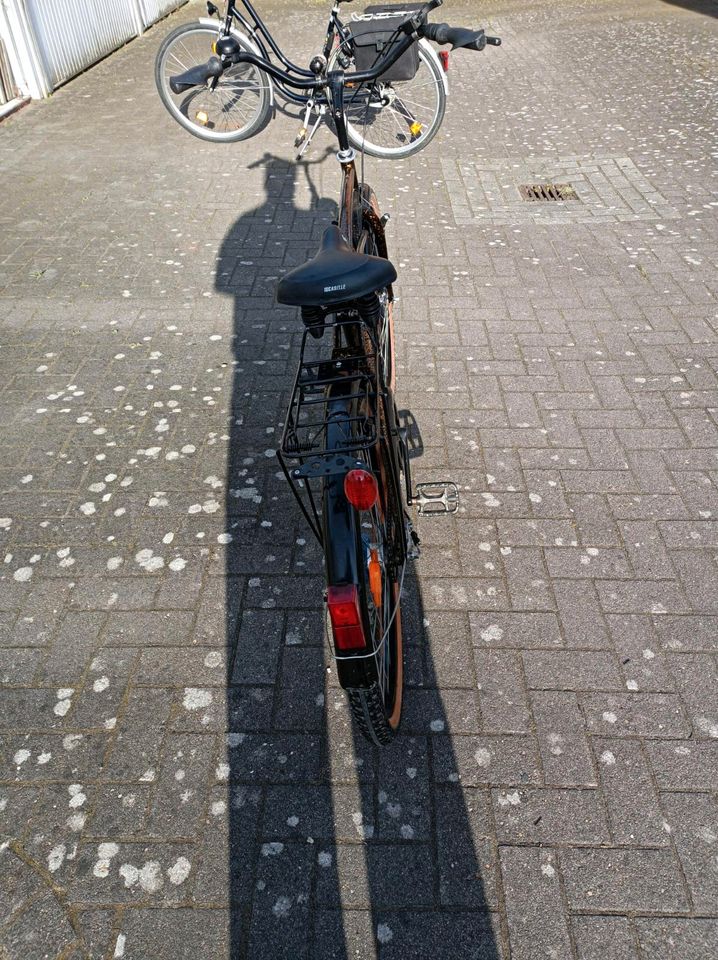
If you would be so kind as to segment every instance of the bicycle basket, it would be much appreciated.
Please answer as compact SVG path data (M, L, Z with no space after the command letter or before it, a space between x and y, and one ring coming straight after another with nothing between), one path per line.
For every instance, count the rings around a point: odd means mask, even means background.
M396 35L397 28L414 10L419 9L420 5L407 4L403 6L381 5L367 7L361 18L351 21L351 31L354 48L355 69L360 72L372 69L377 62L403 34ZM420 62L418 44L413 44L378 80L388 82L399 82L412 80L418 71Z

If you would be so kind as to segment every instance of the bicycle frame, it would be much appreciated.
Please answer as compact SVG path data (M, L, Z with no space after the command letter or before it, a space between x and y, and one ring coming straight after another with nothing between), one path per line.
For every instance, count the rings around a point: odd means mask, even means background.
M289 71L297 75L297 79L304 77L313 81L316 77L313 72L297 65L286 56L272 36L271 32L250 0L240 0L252 20L252 25L239 10L236 0L231 0L228 6L224 24L224 31L229 34L234 19L240 23L257 46L266 60L271 60L270 50ZM328 59L334 46L335 37L346 39L349 33L339 17L339 7L336 3L332 9L327 29L327 33L323 51L324 58ZM274 81L278 86L285 98L295 103L306 104L312 98L291 91L275 77Z
M350 246L356 247L360 240L355 227L361 232L365 219L370 226L380 256L388 258L384 222L372 206L362 206L362 222L358 225L354 223L355 202L360 190L354 150L349 146L344 113L344 75L341 70L328 75L328 90L340 148L337 156L342 169L342 181L339 218L339 226ZM394 300L392 285L387 288L388 302L388 343L382 346L391 353L391 365L386 378L381 361L382 344L376 343L376 389L375 402L378 413L381 408L385 425L389 475L384 481L393 487L396 501L400 502L401 470L404 470L407 501L411 505L411 484L408 457L402 455L402 441L399 432L394 396L395 380L395 352L392 304ZM322 525L317 504L322 499L312 492L310 475L305 476L289 467L281 451L285 444L289 423L287 419L278 457L281 467L293 493L314 535L323 547ZM402 540L399 545L401 565L406 560L406 545ZM362 350L361 339L353 330L346 331L357 339L357 348ZM301 374L301 365L292 395L297 391ZM311 454L296 457L301 461L312 459ZM338 342L336 338L342 325L338 323L335 332L335 347ZM378 431L373 445L381 442ZM301 476L303 486L298 485ZM352 321L346 324L349 329Z

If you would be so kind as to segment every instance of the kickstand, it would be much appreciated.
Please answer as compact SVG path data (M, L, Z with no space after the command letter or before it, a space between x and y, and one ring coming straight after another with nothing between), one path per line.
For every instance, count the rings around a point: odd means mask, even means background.
M297 160L301 159L308 148L322 121L326 111L326 107L322 105L317 108L313 101L310 101L305 116L305 121L303 127L295 141L295 148L299 148L296 157ZM314 110L316 110L316 118L310 130L307 133L310 114Z

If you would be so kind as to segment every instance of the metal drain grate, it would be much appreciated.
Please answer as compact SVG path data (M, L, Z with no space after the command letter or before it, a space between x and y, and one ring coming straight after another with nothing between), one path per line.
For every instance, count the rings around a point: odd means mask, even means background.
M578 197L573 187L569 184L544 183L540 184L523 185L519 186L519 191L523 199L527 201L559 201L576 200Z

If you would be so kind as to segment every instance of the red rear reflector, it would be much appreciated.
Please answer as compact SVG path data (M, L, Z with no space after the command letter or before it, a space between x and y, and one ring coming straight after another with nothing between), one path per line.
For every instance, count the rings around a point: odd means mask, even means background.
M360 510L368 510L375 504L378 498L378 487L377 482L373 474L366 470L360 469L355 469L347 473L344 482L344 489L346 497L353 506Z
M449 68L450 59L450 55L449 51L439 51L439 57L441 61L443 66L444 72L448 72Z
M352 650L366 648L366 643L363 632L359 602L358 588L355 584L344 586L328 586L327 601L336 647L341 650Z

